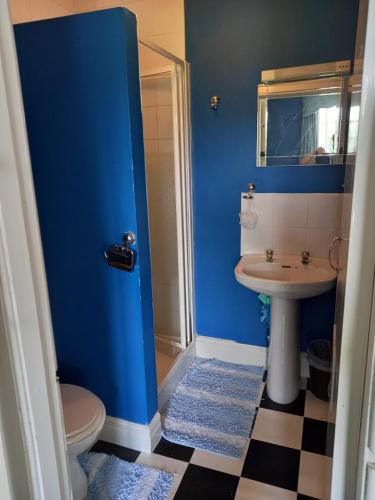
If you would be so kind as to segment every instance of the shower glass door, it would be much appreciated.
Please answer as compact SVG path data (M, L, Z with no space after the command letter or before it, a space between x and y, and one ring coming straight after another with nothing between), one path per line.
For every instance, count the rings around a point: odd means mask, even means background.
M143 122L146 169L152 276L155 338L160 349L160 343L169 344L175 349L174 356L190 342L192 331L192 274L190 204L190 160L188 122L188 94L187 89L186 64L171 54L149 42L141 41L139 47Z
M143 113L148 203L150 235L155 335L158 340L162 339L180 343L180 310L178 268L178 250L176 204L175 161L171 70L158 74L141 77L142 105Z

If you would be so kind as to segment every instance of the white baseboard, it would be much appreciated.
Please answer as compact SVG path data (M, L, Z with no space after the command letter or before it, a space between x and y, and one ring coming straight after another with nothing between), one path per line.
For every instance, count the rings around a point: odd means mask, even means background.
M215 358L224 361L248 365L265 366L267 349L266 348L257 346L244 344L233 341L208 337L197 335L196 340L196 353L198 357L211 358Z
M159 412L156 412L150 424L143 425L113 417L107 416L103 429L100 435L99 439L139 451L144 452L152 452L161 438L161 422Z
M198 357L215 358L223 361L248 365L262 366L266 367L267 357L267 348L253 345L244 344L232 341L196 335L196 354ZM307 378L309 375L309 369L305 351L301 353L301 376Z
M266 366L267 351L265 347L243 344L232 341L201 336L196 336L196 338L180 356L164 381L159 388L158 400L160 410L165 405L183 375L194 360L194 356L209 358L215 358L224 361L248 365ZM159 441L161 436L161 420L159 410L154 416L150 424L143 425L117 418L108 416L99 439L143 452L152 452ZM309 370L306 353L301 352L301 377L309 377Z
M158 406L160 412L164 408L173 392L175 391L179 382L188 368L190 367L194 360L196 355L196 344L193 340L189 345L179 356L167 376L158 388Z

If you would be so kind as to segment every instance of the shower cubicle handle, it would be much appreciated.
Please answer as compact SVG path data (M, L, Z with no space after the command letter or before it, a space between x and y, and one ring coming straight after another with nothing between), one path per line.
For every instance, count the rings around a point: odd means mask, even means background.
M104 256L108 265L115 268L129 272L133 271L136 259L136 251L130 247L136 243L136 235L132 232L126 232L122 238L122 244L118 244L110 245L104 253Z

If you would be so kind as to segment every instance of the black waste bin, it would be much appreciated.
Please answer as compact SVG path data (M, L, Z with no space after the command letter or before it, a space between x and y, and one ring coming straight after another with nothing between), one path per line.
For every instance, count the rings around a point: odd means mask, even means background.
M312 393L317 397L325 401L329 401L329 386L331 374L332 348L332 343L327 340L314 340L309 344L307 352L307 358L309 363L310 373L310 388Z

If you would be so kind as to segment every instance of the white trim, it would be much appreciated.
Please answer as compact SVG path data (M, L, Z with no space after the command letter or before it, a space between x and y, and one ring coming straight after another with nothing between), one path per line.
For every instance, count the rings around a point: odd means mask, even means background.
M331 498L349 500L360 497L356 495L356 481L361 482L361 472L358 468L363 451L360 447L361 419L366 373L366 362L368 350L375 258L375 172L374 168L375 144L375 0L369 0L367 21L358 140L353 193L347 273L340 361L333 462Z
M223 361L249 365L262 366L266 366L266 358L267 348L259 346L244 344L233 341L197 335L196 338L196 353L198 357L211 358L215 358Z
M192 144L191 139L192 135L191 130L191 105L190 101L191 97L190 80L190 64L185 61L182 82L182 92L183 96L182 101L184 107L183 114L183 136L184 142L183 146L184 162L185 167L182 182L185 199L184 206L185 256L186 301L187 345L195 339L195 291L194 270L193 225L193 203L192 180Z
M175 390L179 382L188 368L190 367L193 362L196 355L196 347L195 342L191 342L187 348L182 352L178 356L173 366L166 377L163 381L158 388L158 404L160 412L164 408L170 398L170 397Z
M176 347L180 349L183 349L185 346L182 345L181 342L176 341L178 340L172 340L166 336L164 337L163 338L162 334L155 334L155 341L158 342L168 345Z
M184 65L184 61L173 54L162 47L149 40L139 39L138 42L142 45L156 52L175 63L175 64Z
M156 412L150 424L140 424L118 418L107 416L104 426L99 438L105 441L129 448L139 451L151 453L159 441L161 436L161 422L159 412Z
M161 75L164 75L172 72L174 66L170 65L169 66L157 67L150 70L145 71L139 75L142 78L148 78Z
M193 339L194 312L193 260L192 229L192 195L191 180L192 176L191 161L191 137L190 114L190 69L189 64L177 58L164 49L149 41L139 40L139 43L151 49L174 63L168 72L171 76L174 141L175 172L175 191L177 246L178 272L179 304L180 334L180 345L183 350ZM147 78L146 73L139 76ZM157 68L156 74L160 73Z
M197 335L196 338L196 354L198 357L213 358L228 362L249 365L261 366L266 367L267 361L267 353L268 349L264 347L240 343L233 341ZM309 375L309 371L307 359L305 352L301 352L301 376L307 378Z
M3 424L7 425L6 441L10 476L13 490L19 491L21 485L28 490L27 499L71 499L71 493L59 389L56 379L56 363L46 281L32 177L13 31L6 0L0 0L0 120L2 127L0 138L0 208L1 214L0 291L0 312L2 324L1 396L12 394L12 399L5 399L0 406ZM15 473L22 462L27 472L21 478ZM18 440L23 440L23 446L15 448L12 444L18 431ZM4 363L10 368L5 373Z
M184 133L182 112L183 114L183 109L181 89L181 69L178 64L174 66L171 76L172 85L173 119L174 136L175 186L176 222L177 236L178 279L179 297L179 306L180 326L181 344L183 349L187 347L187 330L188 326L187 319L187 314L186 291L187 285L185 273L185 239L184 228L185 224L184 217L184 212L185 194L183 184L184 157L183 154L183 137Z

